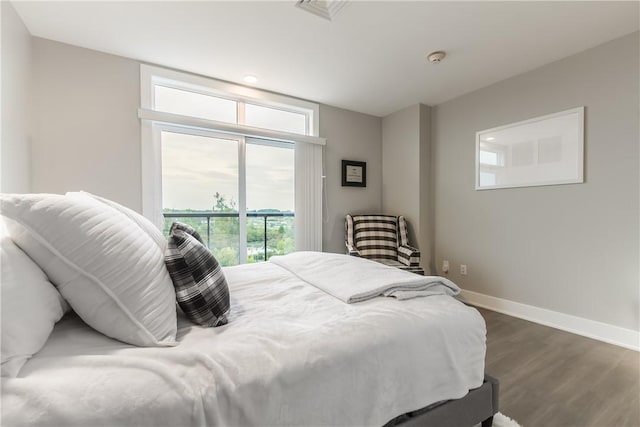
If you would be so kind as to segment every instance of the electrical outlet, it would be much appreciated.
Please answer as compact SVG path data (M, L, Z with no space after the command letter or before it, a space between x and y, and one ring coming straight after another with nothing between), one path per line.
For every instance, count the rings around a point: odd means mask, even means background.
M442 272L444 273L448 273L450 268L449 261L447 260L443 260L442 267Z
M463 275L467 275L467 265L461 264L460 267L460 274Z

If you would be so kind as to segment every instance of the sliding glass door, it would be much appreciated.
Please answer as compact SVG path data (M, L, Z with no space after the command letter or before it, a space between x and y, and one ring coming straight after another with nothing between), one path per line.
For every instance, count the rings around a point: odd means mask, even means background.
M268 259L271 255L291 253L295 250L294 217L294 164L295 158L293 144L246 138L246 195L247 217L247 262L253 262Z
M293 252L295 247L294 226L294 154L293 145L288 143L255 139L170 125L162 125L158 127L162 158L162 184L163 212L165 219L164 231L167 235L172 221L183 221L195 228L221 264L225 266L266 260L272 255Z

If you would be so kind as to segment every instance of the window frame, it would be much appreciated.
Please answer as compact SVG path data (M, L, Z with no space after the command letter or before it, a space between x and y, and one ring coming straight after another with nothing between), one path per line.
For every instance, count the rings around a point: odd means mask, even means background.
M155 111L163 111L161 110L155 110L155 86L159 86L180 91L193 93L200 95L209 96L234 102L235 102L236 106L235 111L236 121L235 123L238 123L239 114L238 103L236 100L231 98L205 91L199 90L189 87L182 87L174 82L168 82L168 83L153 81L152 77L151 88L151 108ZM200 118L196 116L187 116L189 117ZM223 122L226 123L233 123L235 122ZM172 114L178 114L176 113L169 113Z
M145 64L140 64L141 84L141 101L138 116L141 121L141 169L142 213L161 229L164 222L162 210L162 181L161 148L157 130L159 126L178 126L185 130L192 131L202 130L243 137L285 142L295 144L295 180L296 250L322 250L322 198L324 175L322 148L326 143L326 139L319 136L319 104L201 76ZM155 84L236 101L238 106L236 124L158 111L154 110L154 88ZM249 126L245 125L244 108L245 103L307 115L307 135ZM247 176L244 170L241 176Z
M314 103L295 98L255 89L214 79L145 64L141 64L140 68L141 78L141 108L154 111L154 91L152 87L156 84L172 88L231 100L237 102L237 125L245 125L244 105L247 103L264 107L305 115L307 119L306 124L306 133L302 135L319 136L319 105Z
M239 221L238 225L239 237L239 264L246 263L246 254L247 250L246 245L246 138L243 136L227 134L204 129L196 129L173 124L162 123L158 123L153 126L153 139L158 142L157 146L160 159L160 198L162 202L162 155L161 151L162 139L162 132L167 132L211 138L233 140L238 143L238 217ZM245 235L245 239L241 238Z

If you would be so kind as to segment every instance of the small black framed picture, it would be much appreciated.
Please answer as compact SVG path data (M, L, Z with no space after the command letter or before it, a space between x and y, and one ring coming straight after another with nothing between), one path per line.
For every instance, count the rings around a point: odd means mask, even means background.
M342 186L362 187L366 187L366 162L347 160L342 160Z

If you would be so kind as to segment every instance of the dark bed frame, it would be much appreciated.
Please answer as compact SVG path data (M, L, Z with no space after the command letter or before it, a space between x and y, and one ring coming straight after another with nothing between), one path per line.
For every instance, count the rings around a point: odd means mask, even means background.
M425 408L405 414L395 418L383 427L397 426L402 427L472 427L480 423L482 427L491 427L493 423L493 417L499 410L499 381L485 373L484 383L479 387L470 391L463 398L436 403Z

